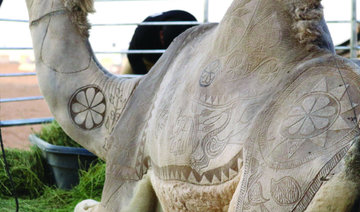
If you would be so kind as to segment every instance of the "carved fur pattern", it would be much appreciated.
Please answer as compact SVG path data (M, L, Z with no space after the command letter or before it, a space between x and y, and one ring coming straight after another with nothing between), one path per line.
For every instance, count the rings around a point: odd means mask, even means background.
M92 0L62 0L64 1L64 5L70 13L70 17L72 22L77 28L79 32L82 37L87 38L89 37L89 30L91 27L90 23L89 23L87 18L87 14L95 12L94 7L94 1Z

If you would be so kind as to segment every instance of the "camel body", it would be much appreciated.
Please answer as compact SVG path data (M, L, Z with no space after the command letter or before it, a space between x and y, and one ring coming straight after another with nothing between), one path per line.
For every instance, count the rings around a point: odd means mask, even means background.
M208 24L189 29L177 38L147 75L134 79L113 76L103 69L94 56L87 38L89 25L86 19L87 12L92 12L92 1L51 0L27 0L38 75L41 90L54 116L68 134L85 147L107 162L106 177L101 203L87 200L78 204L75 211L293 211L350 210L358 196L358 155L359 149L355 141L359 133L357 117L359 113L360 90L357 86L360 82L358 66L349 60L334 55L333 44L322 15L320 1L311 0L295 1L235 0L219 24ZM335 188L344 190L336 195L331 192ZM342 195L348 195L345 201Z

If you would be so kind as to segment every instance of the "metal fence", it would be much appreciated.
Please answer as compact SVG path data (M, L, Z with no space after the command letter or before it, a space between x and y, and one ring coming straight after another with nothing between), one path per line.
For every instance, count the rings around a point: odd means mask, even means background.
M338 46L334 48L337 50L350 50L350 58L357 58L357 51L360 49L358 45L357 34L357 26L360 21L357 21L356 6L356 0L351 0L352 5L351 14L351 20L333 21L327 21L328 24L351 23L351 33L350 46ZM95 24L91 25L94 27L111 26L116 27L134 25L162 25L166 23L166 25L196 25L209 22L209 0L204 0L204 18L203 22L194 22L190 21L184 22L185 21L178 22L154 22L132 23L121 23L109 24L105 23L101 24ZM7 120L0 120L0 128L5 127L31 125L51 122L54 119L51 117L47 117L45 118L33 118L29 119ZM95 52L95 54L125 54L130 53L134 54L155 53L162 53L166 50L160 49L153 50L125 50L119 51ZM0 99L0 104L5 104L11 102L30 101L41 100L44 98L41 96L31 96L29 97L24 97L8 98ZM16 73L0 74L0 78L9 77L21 77L34 76L37 74L34 72L32 73ZM9 50L13 51L20 50L32 50L32 47L0 47L0 50ZM0 22L13 22L28 23L28 20L8 19L0 19ZM126 1L137 1L135 0L96 0L97 2ZM127 75L126 77L136 77L135 75L131 76Z

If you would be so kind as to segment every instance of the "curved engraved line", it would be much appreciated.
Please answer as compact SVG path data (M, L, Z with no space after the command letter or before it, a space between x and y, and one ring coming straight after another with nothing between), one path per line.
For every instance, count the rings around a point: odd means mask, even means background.
M90 103L89 100L87 93L88 89L89 89L91 88L88 88L83 90L84 92L85 98L88 105L89 110L91 108L91 104L93 100L92 99ZM93 98L94 100L94 97Z
M317 96L316 98L315 96L315 100L312 104L311 108L310 108L308 113L307 111L304 107L303 104L306 98L311 97L311 95L308 95L307 97L302 100L301 106L305 113L307 114L311 114L318 100Z
M330 93L315 91L317 92L313 92L306 94L299 98L294 102L299 102L301 98L302 99L304 100L307 97L313 95L322 95L330 97L335 102L337 107L334 108L337 109L337 113L331 116L331 117L335 117L331 123L329 119L329 126L326 127L318 130L320 130L325 131L319 134L316 134L307 138L313 138L318 136L323 133L328 131L331 127L336 121L340 115L341 111L341 105L339 101L335 98L335 96ZM293 90L291 91L290 91L288 95L285 96L287 97L291 94ZM296 138L292 137L289 139L302 139L300 138ZM312 119L310 119L312 123L313 123ZM285 135L284 135L282 136L289 137ZM304 112L306 111L303 108ZM296 89L295 87L294 90ZM280 107L279 105L279 107L278 110ZM311 112L310 115L311 117ZM329 106L328 104L327 106ZM288 126L287 128L289 128ZM315 128L315 125L314 126Z
M104 93L100 90L98 86L94 84L89 85L85 86L84 86L77 89L70 98L69 102L68 103L68 111L72 121L75 123L75 126L79 127L84 130L93 130L93 129L101 127L103 125L105 118L104 119L106 112L106 99ZM100 92L103 94L104 98L101 103L103 103L105 106L105 111L101 114L97 112L97 113L101 115L103 117L102 121L98 124L95 124L95 123L92 118L92 120L94 125L95 126L89 129L85 127L86 122L86 118L84 122L84 123L80 125L75 122L74 119L74 115L80 113L76 113L72 111L72 107L71 107L74 103L75 102L79 102L76 100L76 96L77 96L79 92L87 90L89 88L93 88L99 92ZM90 110L95 112L97 111L92 110L92 108L88 107L87 108L87 109L82 112L86 111L90 112ZM75 97L75 101L73 101L74 99Z
M319 151L317 152L310 155L312 156L308 156L301 159L303 160L289 160L285 162L277 162L271 161L263 157L264 160L269 167L269 168L278 169L282 170L296 167L300 166L316 158L324 155L323 151ZM326 150L330 152L338 150L337 149L347 145L347 143L338 145L337 144L346 142L348 136L350 135L357 136L360 131L359 132L358 128L354 127L353 130L346 134L342 139L332 146ZM261 153L262 155L264 154L262 153Z
M320 118L325 118L330 119L332 116L336 116L336 114L328 116L324 116L323 114L323 116L319 115L313 115L313 114L310 116ZM318 112L317 110L316 112Z
M282 206L284 206L296 203L301 197L301 188L298 182L293 177L289 176L286 176L278 180L272 179L271 180L270 191L271 195L274 199L276 203ZM291 200L291 202L288 202L284 203L279 200L278 197L274 197L277 196L273 194L277 192L272 191L275 190L280 190L274 187L280 187L279 185L286 179L288 179L294 186L295 184L296 190L296 196L297 196L296 200Z
M218 59L213 62L207 65L203 71L202 72L199 81L200 86L203 87L207 87L211 85L215 79L217 74L221 69L221 64L219 59Z
M279 147L285 143L289 141L289 138L284 137L284 139L280 142L274 147L273 147L271 151L268 152L266 157L270 157L272 153L273 152ZM258 144L258 148L260 148L260 144ZM262 152L261 154L263 155ZM273 140L275 140L274 138Z
M49 16L49 19L46 28L45 34L42 40L41 46L40 57L41 62L52 71L63 74L72 74L81 72L86 70L90 67L91 63L91 59L92 61L93 57L89 56L89 60L88 65L84 68L76 71L68 72L62 72L58 71L50 65L46 63L43 59L43 53L44 43L47 37L47 35L50 24L52 17L53 16ZM63 14L67 14L67 11L64 12L66 13L59 13L59 15ZM52 2L52 8L54 3L55 2Z
M262 61L251 70L249 70L250 68L249 69L250 64L247 64L246 70L247 70L244 74L238 75L232 79L226 80L226 82L232 82L236 81L240 79L243 79L250 76L253 73L257 71L264 65L269 62L274 61L277 59L272 57L263 61ZM242 65L243 64L240 64L235 67L238 67ZM228 62L230 59L226 61ZM233 53L234 52L230 53L233 54ZM234 69L236 68L231 68ZM260 73L261 75L261 72Z
M101 113L97 111L92 108L90 108L88 109L102 116L106 113L105 112Z
M89 110L86 112L86 116L84 122L85 123L82 123L85 127L87 130L88 128L86 128L86 124L87 121L89 117L89 115L91 120L94 124L94 122L92 118L91 112Z
M215 129L207 134L203 140L202 138L201 144L203 150L207 157L211 158L212 159L221 154L224 149L226 146L226 142L223 143L225 144L220 144L220 148L219 148L218 152L214 153L214 154L207 148L209 143L211 143L212 139L211 138L215 137L223 131L225 130L229 123L231 119L232 108L229 108L228 110L224 112L226 116L226 122L216 129ZM207 163L206 165L208 165ZM221 143L221 140L220 141Z
M42 38L41 47L40 56L40 60L47 66L44 62L42 55L43 51L44 43L47 36L48 30L49 30L49 26L51 21L52 16L50 16L47 23L46 30L44 34L44 37ZM51 68L51 70L56 72L56 70L50 67L48 67L50 70ZM53 9L53 3L55 2L52 2L52 6L51 6Z
M77 112L72 111L72 113L77 114L84 112L88 110L90 110L90 108L85 108L84 110L80 110L82 111L75 113Z
M98 106L102 104L104 104L104 98L101 102L95 105L90 107L91 109Z
M331 128L331 127L336 121L340 115L341 111L341 105L340 103L334 95L330 93L324 92L316 92L312 93L309 94L320 94L329 96L336 103L337 107L334 108L337 109L337 113L331 116L334 117L335 117L331 123L329 125L325 131L326 131ZM329 104L326 106L329 106L330 102Z
M305 117L303 114L302 117L295 122L286 128L289 128L293 127L293 126L301 121L303 121L303 123L300 127L299 130L302 128L306 118L308 117ZM294 116L289 116L292 117L296 117Z
M311 117L311 115L310 115L306 118L310 120L314 128L314 129L310 134L314 133L316 130L319 130L316 126L314 122ZM328 129L324 130L327 131L327 130ZM305 120L304 123L305 125ZM317 134L316 137L318 136Z
M222 113L219 114L212 117L210 117L202 122L203 125L210 125L215 124L216 121L220 120Z
M231 107L233 103L234 104L238 98L235 98L229 101L228 103L215 105L213 104L208 103L203 101L202 100L193 98L193 101L201 105L206 107L208 109L212 109L217 110Z
M327 107L333 107L329 105L329 104L325 106L316 110L310 112L312 113L310 114L315 113L326 108ZM313 115L316 116L318 115Z
M226 55L230 53L227 52L229 52L233 53L233 51L239 43L241 43L246 36L246 35L250 28L250 26L252 23L255 16L256 15L261 1L258 1L256 4L256 6L254 10L252 11L254 11L245 30L244 29L243 36L239 39L240 40L233 45L233 48L230 49L223 54L221 55L224 56ZM231 19L233 15L232 15L227 19L229 20ZM242 6L246 8L246 3L245 5ZM248 3L250 3L249 1Z
M51 70L57 73L63 74L67 75L65 74L73 74L82 72L88 70L91 64L92 59L94 58L90 57L89 56L89 61L87 67L84 68L76 71L68 72L63 72L56 70L56 68L51 67L49 64L45 63L41 55L41 60L43 64L49 68ZM42 50L41 53L42 55Z
M320 188L322 184L321 178L328 176L332 169L336 167L340 160L345 156L351 145L351 143L349 143L346 145L339 151L323 166L315 177L314 179L306 189L303 195L300 200L294 207L291 211L293 212L297 211L301 211L305 210L310 203L317 192Z
M217 175L214 173L218 172L220 176L222 174L221 173L224 168L229 168L230 170L231 165L237 164L237 168L239 166L238 161L239 158L242 158L243 154L241 149L229 162L220 167L215 168L207 171L201 174L191 167L192 166L186 165L169 165L161 167L159 166L152 160L151 161L152 166L154 166L154 174L155 174L161 179L165 181L177 180L180 181L195 185L199 185L199 184L188 181L187 179L184 180L175 178L173 179L165 179L160 176L159 175L160 172L166 172L168 171L170 175L170 169L178 170L180 173L182 169L187 169L194 173L194 175L197 175L201 179L207 175L212 174L213 178ZM217 185L225 183L235 178L238 175L234 175L231 179L229 175L229 178L225 181L223 181L218 183L214 183L210 182L211 185ZM237 174L241 173L241 166L239 170L238 168ZM198 183L201 181L199 179Z
M251 173L251 169L254 167L250 167L252 157L251 159L250 155L253 155L254 147L254 145L248 145L247 151L245 151L245 155L243 156L244 160L243 163L243 171L242 178L240 182L240 186L239 193L238 197L236 201L236 211L243 211L245 196L249 186L248 185L250 178L249 173ZM249 142L250 144L254 144L254 141L250 138L249 137Z
M297 167L313 159L322 155L323 153L318 152L307 157L303 158L303 160L295 161L296 164L290 164L294 162L294 161L290 161L279 163L281 162L275 162L271 161L266 157L264 157L264 153L263 149L259 148L261 156L266 163L270 168L277 169L287 169L290 167ZM280 93L273 98L278 100L281 99L285 99L289 97L298 86L304 82L300 80L307 77L310 77L305 74L314 68L318 67L324 67L324 65L320 64L313 67L304 68L302 72L293 79L289 86L284 88L284 93ZM264 117L268 114L273 114L270 116L274 117L275 113L280 110L279 109L282 105L284 101L281 104L277 102L270 106L271 109L264 114L264 112L260 113L260 117L264 116ZM360 132L356 126L351 131L346 134L343 138L331 147L328 149L332 149L336 148L336 144L343 142L349 134L355 134ZM322 94L327 95L332 97L339 106L339 102L337 100L333 95L329 93L316 91L317 92L313 92L306 94L302 97L300 97L297 101L305 96L313 94ZM266 141L265 135L260 135L257 131L256 142L259 147L262 145L261 140ZM264 126L264 123L270 122L267 125L267 130L273 120L262 119L258 126ZM320 76L325 72L323 71L311 77ZM339 107L338 113L340 113L340 107ZM328 127L330 128L333 123Z
M95 92L91 100L91 102L89 102L89 100L87 96L87 92L86 91L91 88L87 88L85 92L87 103L88 101L89 107L90 108L94 107L92 105L92 104L95 98L97 93L98 93L100 92L96 90L98 89L94 88Z
M69 104L71 104L70 108L71 107L71 109L72 113L77 114L78 114L85 111L90 109L90 107L88 106L86 106L75 99L75 101ZM75 105L73 104L77 103L83 106L85 109L84 109L79 112L74 112L71 106L73 105Z
M56 15L60 15L65 14L69 11L66 10L66 8L62 9L61 9L50 12L36 19L31 21L30 23L30 27L31 27L35 25L36 25L45 18L49 16L50 17Z

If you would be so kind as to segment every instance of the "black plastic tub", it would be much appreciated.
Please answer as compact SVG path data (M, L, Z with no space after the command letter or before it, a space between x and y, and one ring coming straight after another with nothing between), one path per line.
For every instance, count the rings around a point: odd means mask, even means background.
M53 175L55 183L57 187L63 189L68 190L79 183L79 168L87 170L89 166L97 157L86 149L77 147L69 147L54 145L50 144L33 134L29 136L30 142L38 147L42 150L42 154L46 161L49 166L51 172L50 175Z

